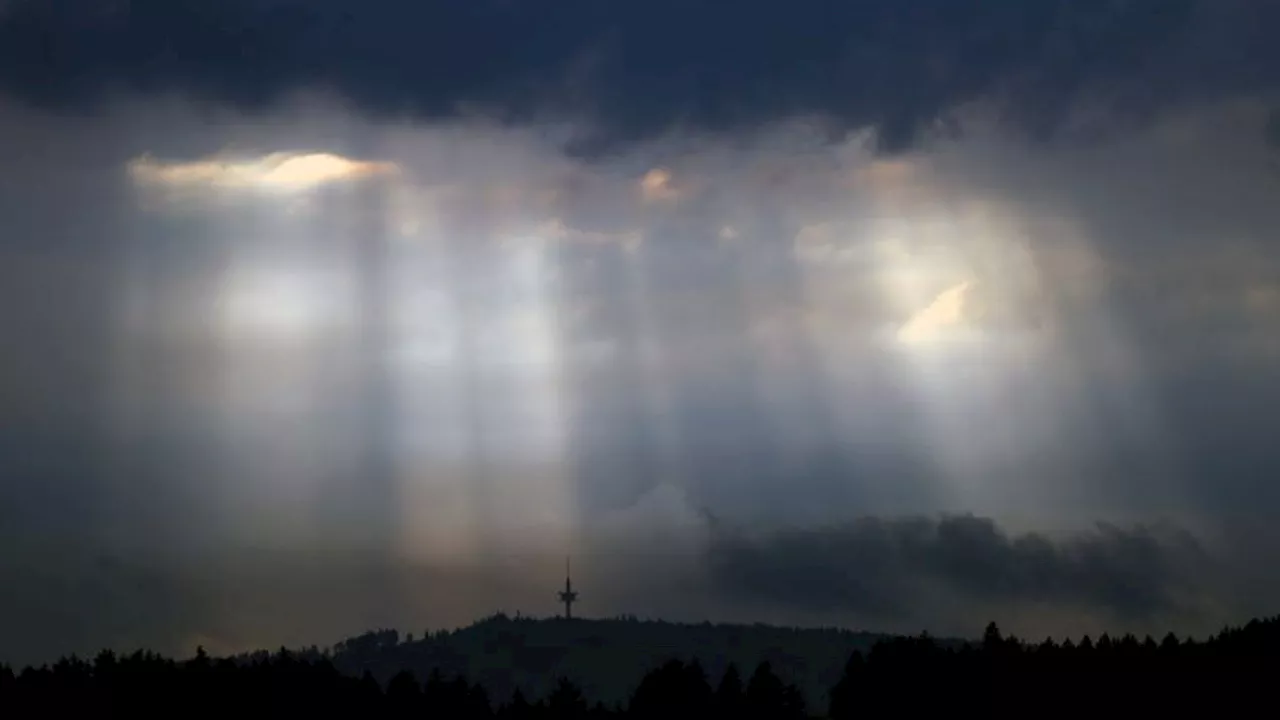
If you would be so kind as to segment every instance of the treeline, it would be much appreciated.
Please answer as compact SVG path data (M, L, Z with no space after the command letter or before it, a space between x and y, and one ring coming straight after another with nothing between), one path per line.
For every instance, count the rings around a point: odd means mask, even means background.
M1002 635L992 623L980 643L953 647L924 636L880 641L868 653L853 652L839 681L830 690L828 707L807 707L800 690L780 678L766 660L744 677L732 663L720 677L711 677L699 661L669 660L641 677L627 701L610 707L591 700L571 681L561 678L544 697L527 698L518 690L506 698L492 698L482 685L436 671L421 679L406 671L381 684L367 671L360 677L341 673L326 656L282 651L255 656L251 661L213 660L202 651L183 663L144 652L120 657L105 651L91 662L68 657L51 666L14 671L0 667L0 717L112 716L135 717L351 714L358 717L540 720L685 717L790 720L823 715L837 719L937 712L977 712L987 716L1148 715L1154 713L1274 713L1275 697L1270 685L1280 669L1280 619L1269 619L1226 630L1204 641L1101 636L1077 641L1030 643Z
M1100 635L1096 640L1086 636L1077 641L1031 643L1002 635L994 622L987 627L980 645L967 644L955 649L943 649L926 636L886 640L876 644L868 654L853 653L842 678L831 691L828 716L838 720L889 713L971 710L998 717L1158 716L1162 714L1211 717L1276 712L1272 683L1280 670L1280 617L1226 629L1205 641L1181 640L1171 633L1159 641L1146 637Z
M305 659L285 649L244 664L230 659L212 660L201 649L193 660L179 662L144 651L121 657L103 651L92 663L69 657L49 667L28 668L16 675L8 668L0 669L0 717L165 717L178 716L237 717L245 715L328 716L337 714L366 718L447 718L451 720L551 720L635 717L669 717L673 713L693 711L704 717L807 718L805 706L798 689L781 681L765 661L745 681L732 665L714 690L699 662L670 661L643 676L626 708L591 704L575 683L561 677L546 698L528 699L519 691L496 705L486 689L459 676L448 678L434 671L422 683L409 672L398 673L383 687L367 672L358 678L339 673L328 659Z

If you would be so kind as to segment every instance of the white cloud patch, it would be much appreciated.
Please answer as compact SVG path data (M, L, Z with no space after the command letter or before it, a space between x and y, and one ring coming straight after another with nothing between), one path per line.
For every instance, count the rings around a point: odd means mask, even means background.
M278 152L255 158L212 157L193 161L162 161L145 154L129 163L128 172L133 181L140 186L182 189L262 190L290 193L303 192L327 185L399 173L396 163L355 160L331 153L294 153Z

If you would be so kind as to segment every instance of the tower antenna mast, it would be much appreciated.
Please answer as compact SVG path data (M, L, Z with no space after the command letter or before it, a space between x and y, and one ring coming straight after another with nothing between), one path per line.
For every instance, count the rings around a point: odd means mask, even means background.
M572 619L572 604L578 600L578 593L572 589L570 570L570 559L566 556L566 571L565 586L564 590L559 593L559 599L564 603L565 609L564 615L565 619Z

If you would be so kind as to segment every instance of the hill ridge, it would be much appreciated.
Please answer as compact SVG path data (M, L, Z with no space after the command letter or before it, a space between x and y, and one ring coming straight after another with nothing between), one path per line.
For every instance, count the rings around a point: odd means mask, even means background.
M624 615L607 618L579 618L512 616L498 612L456 629L401 634L397 629L375 629L341 641L325 652L312 647L310 652L331 655L336 668L348 674L370 673L381 682L406 669L423 679L436 670L446 676L462 675L491 689L495 696L505 697L517 689L529 697L541 697L552 689L557 678L566 677L581 687L588 699L609 704L626 701L639 676L669 660L698 659L714 682L732 664L747 673L761 661L768 661L780 677L797 685L814 707L823 706L828 690L839 678L846 662L854 650L868 651L877 641L901 635L837 627L780 626L763 623L684 622ZM960 644L960 640L940 638L940 644Z

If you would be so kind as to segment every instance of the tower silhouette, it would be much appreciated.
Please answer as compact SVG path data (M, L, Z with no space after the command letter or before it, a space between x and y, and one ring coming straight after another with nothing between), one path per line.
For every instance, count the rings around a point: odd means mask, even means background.
M578 599L578 593L572 589L570 570L569 558L566 558L566 568L565 589L559 593L559 599L565 604L565 619L572 619L572 614L571 610L573 603Z

